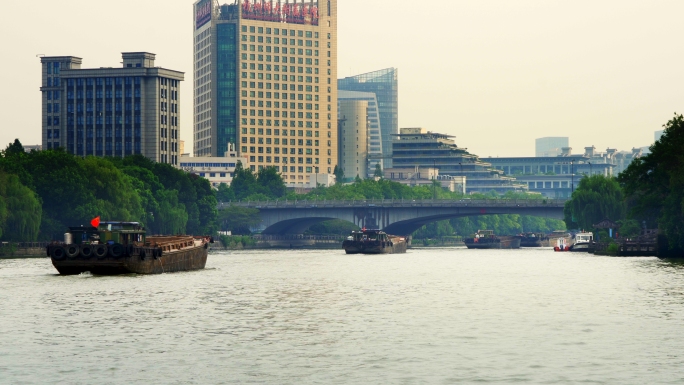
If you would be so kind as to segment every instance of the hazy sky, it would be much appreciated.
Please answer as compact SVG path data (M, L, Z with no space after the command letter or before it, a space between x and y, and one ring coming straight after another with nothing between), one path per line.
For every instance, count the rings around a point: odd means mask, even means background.
M574 152L582 152L585 146L595 145L600 151L608 147L624 150L652 144L654 134L675 112L684 113L683 73L684 1L605 0L601 1L502 0L498 1L476 0L388 1L338 0L339 77L390 67L399 68L399 124L455 135L459 145L480 156L534 156L534 138L546 136L569 136ZM25 145L41 143L40 62L36 54L82 56L83 67L120 66L122 51L148 51L157 54L157 65L187 73L181 89L181 138L192 149L192 0L120 0L108 2L91 0L25 1L0 1L0 33L4 58L0 73L0 144L3 148L17 136Z

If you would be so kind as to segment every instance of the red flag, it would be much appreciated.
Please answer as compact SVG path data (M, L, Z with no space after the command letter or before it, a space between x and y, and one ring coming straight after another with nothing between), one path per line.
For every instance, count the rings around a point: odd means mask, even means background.
M92 218L91 223L90 221L92 227L97 228L99 226L100 222L100 216L98 216L93 219Z

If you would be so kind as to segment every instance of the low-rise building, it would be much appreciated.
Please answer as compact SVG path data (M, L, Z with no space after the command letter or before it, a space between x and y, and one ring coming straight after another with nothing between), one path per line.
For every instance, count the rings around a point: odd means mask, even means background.
M439 169L428 167L425 168L415 167L413 168L388 168L383 170L384 178L399 183L410 186L432 186L433 181L437 181L441 187L453 192L457 192L465 194L466 190L466 176L461 176L439 175Z
M247 163L247 156L242 157L238 156L234 146L229 144L228 150L223 157L217 157L205 156L199 157L181 156L178 168L201 177L208 179L213 187L217 187L222 183L230 184L234 176L235 168L239 160L244 167L249 167Z
M310 188L315 188L319 186L326 187L330 187L336 183L335 176L336 175L324 173L322 174L313 173L308 175L307 177L309 181L307 186Z

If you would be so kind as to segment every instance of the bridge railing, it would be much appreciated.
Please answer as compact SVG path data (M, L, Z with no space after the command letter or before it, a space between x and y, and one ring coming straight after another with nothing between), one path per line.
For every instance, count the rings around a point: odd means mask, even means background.
M390 207L394 208L401 207L563 207L567 199L465 199L374 199L352 200L290 200L284 199L280 200L258 201L237 201L221 202L217 205L219 209L225 208L232 205L242 207L262 209L293 208L333 208L356 207Z

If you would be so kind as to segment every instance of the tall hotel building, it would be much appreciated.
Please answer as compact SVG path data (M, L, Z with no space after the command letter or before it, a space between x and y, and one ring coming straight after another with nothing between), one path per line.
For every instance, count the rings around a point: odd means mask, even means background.
M184 78L184 73L155 66L155 54L144 52L128 52L122 54L122 67L88 68L81 68L82 58L70 56L41 57L42 71L42 149L51 149L61 147L73 154L81 156L123 156L141 154L154 161L177 165L179 156L180 83Z
M240 156L248 157L250 166L254 171L273 165L282 175L287 184L306 184L311 173L331 173L337 162L337 57L336 20L337 0L303 1L237 0L232 4L220 5L213 0L199 0L194 5L194 156L220 156L226 152L229 143L234 143Z

